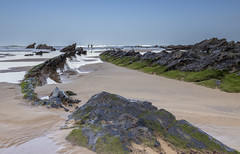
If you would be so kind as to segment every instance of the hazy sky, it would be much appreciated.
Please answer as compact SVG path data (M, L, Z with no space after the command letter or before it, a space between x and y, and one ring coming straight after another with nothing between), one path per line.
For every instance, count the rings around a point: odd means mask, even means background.
M33 42L42 43L47 43L51 45L65 45L76 42L80 45L85 45L89 43L96 44L120 45L157 44L191 44L212 37L226 38L230 40L240 41L240 0L0 0L0 45L7 45L14 44L25 45Z

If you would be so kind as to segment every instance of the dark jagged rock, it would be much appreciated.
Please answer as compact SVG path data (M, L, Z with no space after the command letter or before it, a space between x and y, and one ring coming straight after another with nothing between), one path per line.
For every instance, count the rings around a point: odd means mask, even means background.
M193 148L199 153L213 152L218 153L236 152L235 150L228 147L194 126L183 120L176 120L175 116L163 109L158 109L149 102L144 101L130 100L118 95L102 92L91 97L86 104L80 107L69 116L69 122L74 118L77 127L68 135L66 139L74 144L86 147L91 150L95 151L98 153L127 153L131 151L131 144L134 143L152 148L154 150L159 153L164 152L160 144L157 139L160 138L170 144L173 149L180 153L183 151L189 153Z
M78 47L77 49L76 47L76 54L79 55L83 55L81 54L86 55L87 53L87 51L83 50L83 48L82 47Z
M127 52L119 49L115 50L109 50L102 53L100 55L101 60L113 63L120 66L124 66L132 69L136 69L147 73L160 75L168 77L175 79L182 80L190 82L198 82L205 81L199 84L213 88L219 88L227 92L240 92L240 78L236 74L240 72L240 57L239 42L235 43L232 41L227 43L226 39L218 39L214 38L212 39L203 41L194 45L182 46L184 45L172 46L168 46L164 48L167 49L157 53L151 52L147 52L142 55L140 53L132 51L133 50ZM213 80L220 80L220 85L213 82ZM233 74L230 77L229 74Z
M34 56L34 54L26 54L23 56Z
M62 83L61 82L60 74L58 72L59 70L62 75L65 71L69 71L67 70L65 70L66 60L68 58L75 56L76 52L77 51L69 51L56 57L50 59L41 64L38 65L34 67L30 70L28 72L25 76L23 80L20 85L22 90L22 93L24 93L24 98L36 104L42 105L42 104L46 105L52 102L45 102L38 98L37 94L33 92L35 91L34 90L37 86L41 86L47 83L47 79L50 78L56 82L58 83ZM70 105L72 104L71 102Z
M56 50L54 47L46 45L47 44L40 44L35 48L38 49L45 49L53 51L57 51Z
M70 96L72 96L77 95L77 94L71 91L65 91L66 94Z
M40 52L35 52L35 55L43 55L43 53L50 53L46 51L38 51Z
M64 108L64 109L66 112L70 110L65 106L73 106L73 104L77 104L81 101L80 100L76 100L71 98L67 93L57 87L55 89L50 95L48 100L39 100L35 102L35 104L40 105L45 105L49 107L56 108Z
M73 44L68 46L67 46L60 50L60 52L74 52L76 49L76 43Z
M29 45L25 48L27 49L31 49L35 48L36 43L34 43Z
M200 42L193 45L172 45L164 47L162 45L162 48L166 48L165 49L174 51L185 50L203 51L211 52L214 51L219 51L226 52L230 51L235 52L240 52L240 46L239 42L235 43L234 41L227 42L227 40L225 39L212 38L208 40L204 40Z

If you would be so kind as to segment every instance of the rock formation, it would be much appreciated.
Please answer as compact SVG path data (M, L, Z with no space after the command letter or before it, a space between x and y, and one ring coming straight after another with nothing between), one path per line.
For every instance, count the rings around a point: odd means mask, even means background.
M240 52L240 42L236 42L232 41L229 42L225 39L212 38L208 40L207 39L193 45L179 45L161 46L161 47L166 49L169 50L175 51L184 50L201 51L211 52L215 51L226 52L230 51L231 52Z
M26 54L23 56L34 56L34 54Z
M60 50L60 52L74 52L76 49L76 43L73 44L68 46L67 46Z
M35 48L36 43L34 43L29 45L25 48L27 49L31 49Z
M43 55L43 53L50 53L46 51L38 51L40 52L35 52L35 55Z
M50 59L41 64L38 65L34 67L30 70L28 72L25 76L23 80L20 84L22 91L23 94L24 92L24 98L28 100L33 102L34 104L45 105L49 105L52 107L62 107L67 109L63 106L65 101L61 101L63 105L54 97L47 101L44 101L38 98L37 94L33 91L36 87L37 86L41 86L47 83L47 79L49 78L53 80L58 83L61 83L61 79L59 74L58 71L64 73L64 71L68 71L70 70L65 70L66 60L68 58L74 57L76 55L76 51L74 49L73 51L69 50L71 51L66 51L65 53L58 56ZM72 105L72 104L76 103L76 101L67 99L68 105ZM62 92L63 96L65 93L58 89L54 89L56 94L56 91ZM61 98L58 99L61 100ZM72 70L71 71L73 74Z
M133 69L137 69L149 73L161 75L176 79L188 81L193 82L204 82L198 84L205 84L206 86L210 86L214 88L218 87L223 90L229 92L240 92L240 76L238 75L240 71L240 43L228 42L224 39L219 40L219 39L214 38L212 39L203 41L194 45L182 46L184 45L172 46L168 46L162 51L158 53L151 52L147 52L142 55L138 52L130 51L126 52L119 49L117 50L110 50L103 52L100 56L101 60L113 63L120 66L124 66Z
M53 51L57 51L56 50L54 47L46 45L47 44L40 44L35 48L38 49L45 49Z
M235 150L230 148L184 120L176 120L175 116L163 109L158 109L149 102L146 101L130 100L120 96L106 92L102 92L91 97L86 104L80 107L69 116L69 121L74 119L75 123L75 129L65 138L72 143L81 146L83 146L98 153L128 153L133 150L132 143L152 148L154 150L159 153L164 153L164 150L158 140L161 139L168 143L171 147L173 149L179 153L189 153L193 151L199 153L221 153L236 152Z
M82 49L84 48L80 47L77 47L76 49L76 43L73 44L68 46L60 50L60 52L72 51L73 53L75 51L77 55L83 55L81 54L86 55L87 53L88 52Z
M77 104L81 101L79 100L77 100L70 97L70 95L57 87L56 87L54 91L50 94L49 99L41 100L36 101L35 104L40 105L46 105L47 107L58 108L64 108L65 111L69 111L70 110L66 107L69 106L73 106L73 104Z

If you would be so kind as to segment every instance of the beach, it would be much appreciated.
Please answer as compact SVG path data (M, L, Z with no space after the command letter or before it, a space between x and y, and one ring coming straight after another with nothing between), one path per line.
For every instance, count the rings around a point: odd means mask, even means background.
M117 94L130 99L142 100L152 102L154 106L168 110L175 115L177 119L184 119L203 130L225 144L240 151L240 108L239 104L240 94L236 93L227 93L219 90L207 88L190 83L185 82L148 74L138 71L120 67L105 62L103 63L91 64L83 66L79 69L83 72L90 72L70 76L64 83L56 84L49 84L36 88L35 91L40 98L47 96L57 87L63 90L71 90L78 94L74 98L82 100L78 106L83 105L94 94L104 91ZM46 107L32 106L27 101L22 99L22 94L20 88L17 84L5 83L1 83L1 91L0 95L2 100L0 105L1 123L0 127L1 133L0 138L2 142L1 145L0 153L14 153L14 150L21 151L26 151L26 147L32 147L31 152L40 151L33 147L39 145L45 148L46 152L50 153L54 152L59 153L92 153L85 148L70 145L65 139L70 130L61 130L60 128L63 126L69 115L74 109L71 109L70 112L66 112L62 109L47 109ZM43 143L48 143L47 149Z
M57 85L60 89L71 90L77 93L77 98L82 100L81 104L83 104L93 95L100 92L105 91L118 94L131 99L144 100L152 102L156 106L167 110L174 114L177 119L184 119L196 126L202 129L225 144L239 150L240 140L240 111L239 102L240 94L232 94L213 89L207 88L190 83L169 79L153 75L146 74L141 72L120 67L107 63L88 65L81 68L84 70L93 72L86 74L81 74L71 77L72 82L55 85L46 85L41 87L37 87L36 90L40 97L43 96L49 95Z

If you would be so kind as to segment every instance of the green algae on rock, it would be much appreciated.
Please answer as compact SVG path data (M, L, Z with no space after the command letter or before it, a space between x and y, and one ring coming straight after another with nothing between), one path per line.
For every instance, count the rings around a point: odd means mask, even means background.
M160 138L168 143L172 148L178 152L189 152L193 149L199 153L211 152L220 153L238 153L234 149L230 148L184 120L176 120L175 116L169 112L163 109L158 109L149 102L145 101L131 100L125 98L121 96L105 92L102 92L93 96L81 107L80 107L69 116L69 121L73 119L75 120L75 128L66 138L67 140L76 145L83 146L98 153L131 153L132 143L148 147L159 153L164 152L158 140Z
M68 110L65 106L66 105L72 106L72 104L81 102L79 100L75 100L70 97L69 95L74 95L76 94L71 91L69 91L65 92L61 90L56 87L56 88L52 94L55 94L55 96L50 95L50 99L49 100L45 100L38 98L37 94L34 91L37 86L41 86L47 84L47 79L50 78L56 82L61 84L61 79L59 74L58 71L62 72L64 71L64 67L66 63L67 58L70 58L74 56L78 51L74 49L70 51L66 50L65 53L50 59L40 64L35 66L31 69L29 70L20 84L21 90L24 95L23 98L31 102L35 105L46 105L47 107L60 108L60 107L65 109L65 111L69 111ZM62 103L66 103L65 105Z
M234 53L220 52L206 53L203 51L196 52L191 50L186 52L180 51L174 51L169 53L165 51L159 52L161 53L148 52L142 55L138 52L131 50L127 52L120 50L109 50L100 54L100 59L107 62L112 63L119 66L126 67L132 69L141 71L146 73L159 75L165 77L173 79L182 80L188 82L193 82L197 84L212 88L218 88L226 92L240 92L240 72L240 62L239 60L240 56L240 52Z

